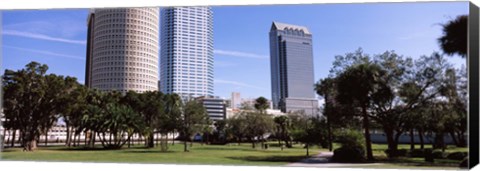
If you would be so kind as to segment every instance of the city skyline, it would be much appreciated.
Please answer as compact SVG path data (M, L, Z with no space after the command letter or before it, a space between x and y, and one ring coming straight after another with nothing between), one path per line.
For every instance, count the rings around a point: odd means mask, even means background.
M403 3L345 4L291 5L253 6L235 7L229 6L211 7L215 15L214 20L215 89L214 95L228 98L232 92L241 92L243 97L255 97L262 96L270 98L270 79L268 55L269 50L267 33L272 21L279 21L308 26L314 35L313 53L315 68L315 81L325 77L328 73L335 55L342 55L362 47L366 53L373 55L389 50L394 50L399 54L416 58L422 55L429 55L434 51L440 51L436 40L441 34L441 24L459 15L468 13L468 2L441 2L439 3ZM83 83L85 70L86 20L88 9L83 10L11 11L3 11L2 32L3 40L2 51L4 69L19 69L32 60L48 64L52 73L75 76ZM466 63L465 59L455 57L447 58L458 66ZM404 12L408 8L409 14Z

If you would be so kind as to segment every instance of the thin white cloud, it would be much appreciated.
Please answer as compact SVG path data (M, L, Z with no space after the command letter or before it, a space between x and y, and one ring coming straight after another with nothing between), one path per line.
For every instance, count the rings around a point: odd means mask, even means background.
M214 64L215 67L229 67L236 66L236 64L234 63L223 61L215 61Z
M246 52L233 51L225 50L215 49L214 52L214 54L221 55L230 56L239 57L250 58L263 59L267 59L270 58L266 55L255 54Z
M45 55L56 56L66 58L80 60L84 60L86 59L78 56L76 56L70 55L57 53L48 51L38 50L24 48L18 47L13 46L3 45L3 47L10 48L10 49L14 49L22 51L31 52Z
M48 36L48 35L33 33L29 32L25 32L13 30L5 30L1 33L4 35L14 36L21 37L29 38L34 39L51 41L67 43L73 44L86 45L86 41L82 40L76 40L66 39Z
M240 82L235 81L223 80L219 79L215 79L214 82L214 83L223 84L227 84L243 87L245 87L259 89L264 89L264 88L248 84Z

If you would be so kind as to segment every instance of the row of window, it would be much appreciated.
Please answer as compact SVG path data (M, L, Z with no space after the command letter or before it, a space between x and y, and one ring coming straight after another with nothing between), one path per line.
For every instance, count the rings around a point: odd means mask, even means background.
M125 72L140 72L140 73L156 75L158 74L156 70L150 70L142 68L126 67L115 67L109 66L107 67L99 67L95 68L95 67L92 69L93 73L106 72Z

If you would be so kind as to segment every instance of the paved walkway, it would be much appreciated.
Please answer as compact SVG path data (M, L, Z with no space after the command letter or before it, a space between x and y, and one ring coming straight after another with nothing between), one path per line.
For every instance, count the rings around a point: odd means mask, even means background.
M331 163L330 160L333 155L333 152L321 152L321 153L315 156L302 160L298 162L287 164L287 166L300 167L353 167L351 166L357 167L368 166L379 165L383 165L380 163Z

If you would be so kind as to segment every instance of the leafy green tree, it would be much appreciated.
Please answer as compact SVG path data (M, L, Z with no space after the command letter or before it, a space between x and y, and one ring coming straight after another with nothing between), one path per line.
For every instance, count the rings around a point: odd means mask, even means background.
M260 98L255 99L255 102L254 106L256 110L260 111L260 113L265 113L266 109L270 108L269 107L269 104L267 99L263 97L258 97Z
M279 144L283 151L283 146L280 141L284 141L287 148L291 148L292 146L292 144L290 142L290 136L288 130L291 124L289 119L288 116L282 115L283 116L278 116L274 117L274 121L276 125L277 131L277 137L279 140Z
M181 125L180 126L180 130L182 134L185 138L184 143L184 152L188 152L189 151L187 145L187 139L191 140L193 135L196 133L201 132L205 125L209 124L209 118L205 108L204 108L203 104L197 101L193 100L191 100L186 103L183 107L183 111L182 116L180 121Z
M97 97L96 101L88 106L88 111L83 120L88 128L96 132L102 145L107 149L119 149L133 136L133 132L140 132L146 129L145 127L142 116L128 105L121 104L120 101L122 95L115 91L102 93Z
M361 116L363 120L363 125L366 143L367 159L369 160L373 160L373 155L371 146L370 133L370 125L369 114L368 110L372 105L373 100L379 101L383 100L392 96L391 92L386 86L384 78L386 72L379 67L378 65L365 63L367 64L358 64L346 69L344 72L339 75L338 80L338 95L336 100L343 104L350 104L361 109Z
M32 62L27 64L25 69L17 70L19 71L6 70L3 77L4 93L4 110L7 122L13 122L19 125L14 127L20 130L23 148L28 151L32 151L36 149L40 135L51 127L58 117L58 112L59 98L65 91L65 84L63 76L59 76L52 74L46 74L48 67L47 65L43 65L36 62Z
M244 137L247 135L245 134L247 125L245 119L242 114L239 114L227 119L227 124L226 133L228 137L233 137L231 138L236 140L239 145Z
M466 57L467 53L468 26L468 16L466 15L461 15L456 18L452 20L447 23L442 25L443 29L443 35L438 39L440 46L445 53L449 55L457 54L463 57Z
M164 105L164 115L161 115L159 120L158 127L160 133L167 137L168 133L174 133L175 131L179 131L181 127L180 127L182 115L182 111L181 107L183 106L181 98L176 94L165 94L163 99ZM168 136L166 139L162 139L162 144L161 146L164 151L168 148L167 144L168 140ZM175 140L173 139L172 144L174 144Z

